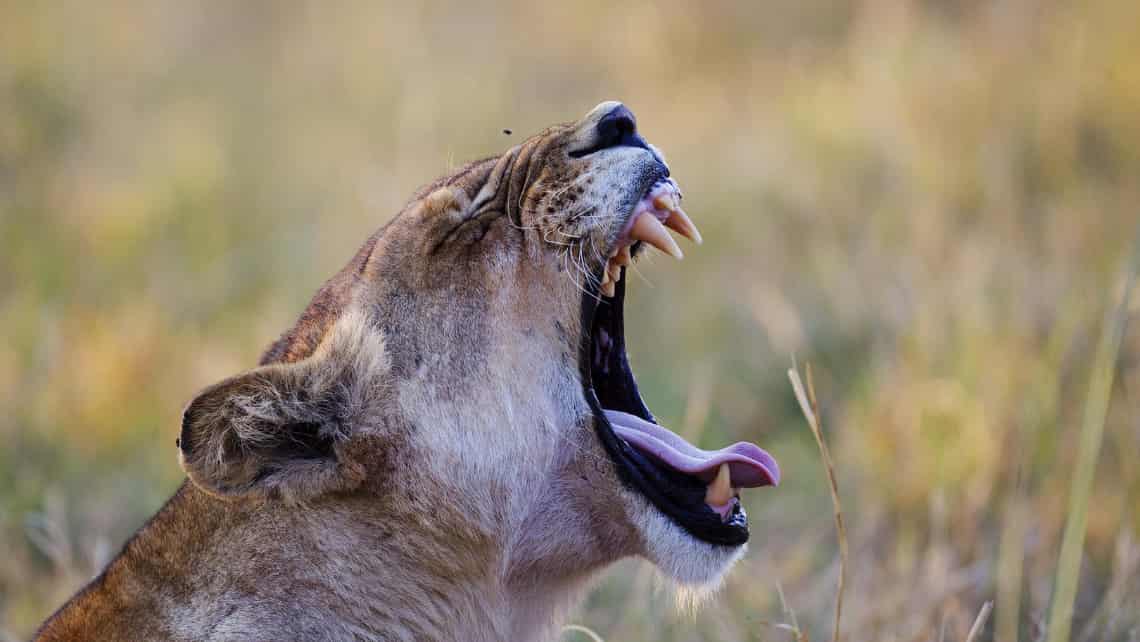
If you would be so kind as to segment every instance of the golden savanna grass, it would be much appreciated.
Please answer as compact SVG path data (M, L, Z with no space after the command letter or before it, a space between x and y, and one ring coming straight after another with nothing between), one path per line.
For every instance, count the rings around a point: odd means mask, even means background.
M697 610L681 609L644 564L626 562L593 592L563 638L608 640L826 640L832 638L840 561L828 477L786 374L793 361L811 363L821 439L829 448L848 546L840 633L843 640L1045 640L1054 586L1072 586L1072 641L1135 641L1140 631L1140 358L1139 293L1118 313L1140 207L1140 4L1130 0L973 2L933 1L358 3L155 3L126 1L6 3L0 12L0 450L0 635L20 640L99 567L181 481L173 444L180 410L197 389L254 364L261 349L294 320L317 287L421 185L464 160L492 154L551 122L576 118L602 99L620 98L633 109L646 136L665 151L706 242L679 264L659 259L638 265L628 304L630 352L649 404L662 420L705 446L749 438L775 453L786 475L781 487L746 494L754 543L721 591ZM1058 574L1065 524L1076 509L1081 525ZM1097 349L1119 320L1119 347ZM985 602L994 609L971 634Z

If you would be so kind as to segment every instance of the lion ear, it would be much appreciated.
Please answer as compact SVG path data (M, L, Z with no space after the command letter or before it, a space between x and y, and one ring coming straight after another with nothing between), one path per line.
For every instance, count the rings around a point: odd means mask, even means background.
M329 345L324 345L312 356L297 363L266 365L217 383L203 390L184 410L178 443L181 465L193 483L209 493L225 497L258 496L302 501L327 492L349 490L359 485L365 474L347 455L349 442L373 426L379 414L379 392L385 388L377 382L384 352L380 340L361 340L362 332L358 330L335 333Z

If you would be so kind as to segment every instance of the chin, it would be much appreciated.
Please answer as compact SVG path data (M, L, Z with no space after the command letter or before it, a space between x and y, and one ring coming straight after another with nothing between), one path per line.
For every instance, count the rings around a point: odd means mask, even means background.
M666 577L688 589L694 589L700 594L715 590L731 567L745 554L747 544L730 545L712 544L695 538L672 520L647 502L640 500L640 510L636 510L634 521L641 533L644 543L643 556L660 570Z

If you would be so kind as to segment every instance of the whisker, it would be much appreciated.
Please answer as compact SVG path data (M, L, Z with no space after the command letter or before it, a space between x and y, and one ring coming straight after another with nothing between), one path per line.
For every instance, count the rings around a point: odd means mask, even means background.
M589 296L589 292L582 286L567 267L564 271L567 276L575 287L577 289L585 295ZM563 262L565 266L565 260L568 259L573 263L572 254L568 251L563 254L564 261ZM580 273L580 272L575 265L574 273Z
M638 268L636 262L632 262L629 266L639 278L646 286L651 288L655 288L654 283L645 276Z
M599 215L595 213L597 209L594 205L588 207L584 207L568 216L567 221L574 221L588 214L585 218L588 220Z
M550 230L546 230L542 232L542 236L544 241L553 245L557 245L565 247L571 247L572 243L555 241L549 238L549 234Z

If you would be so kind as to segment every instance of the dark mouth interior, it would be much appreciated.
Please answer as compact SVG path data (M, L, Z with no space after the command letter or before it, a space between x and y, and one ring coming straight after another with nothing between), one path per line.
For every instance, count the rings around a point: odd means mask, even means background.
M602 409L619 410L656 423L640 396L625 350L623 307L627 270L623 268L612 299L592 293L583 298L583 322L591 330L583 348L581 365L586 397L594 410L596 428L603 445L615 463L622 482L643 495L667 516L693 536L708 543L736 546L747 542L749 534L746 515L738 503L726 522L705 504L706 484L698 478L674 470L644 455L617 436Z

